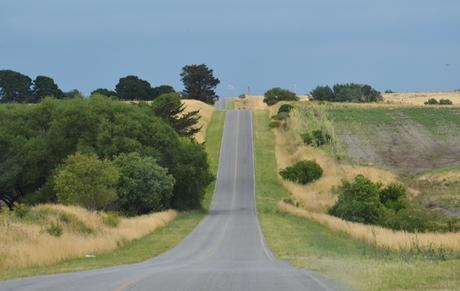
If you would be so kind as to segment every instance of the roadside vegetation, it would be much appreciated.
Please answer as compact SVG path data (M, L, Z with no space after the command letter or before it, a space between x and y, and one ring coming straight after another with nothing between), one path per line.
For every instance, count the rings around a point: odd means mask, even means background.
M80 207L49 204L30 207L22 205L11 212L4 209L0 228L5 227L0 234L0 242L7 247L1 249L0 271L0 279L7 279L35 275L84 270L115 265L140 262L159 255L175 246L192 231L203 217L210 205L216 183L212 182L207 186L202 203L202 209L185 212L168 211L127 218L111 212L91 212ZM209 158L209 167L212 174L216 176L225 115L224 111L215 111L207 127L206 142L204 146ZM21 265L10 264L15 260L21 260Z
M264 99L263 101L268 105L273 105L279 102L280 101L294 101L298 100L298 98L295 93L292 92L286 89L279 88L278 86L267 91L264 95Z
M458 251L452 252L432 248L421 252L414 243L424 235L400 238L411 247L395 250L391 247L379 244L385 239L390 242L396 238L390 229L380 235L378 226L371 228L363 224L356 224L367 228L361 230L362 237L353 236L347 229L358 231L354 224L320 212L321 205L312 205L317 211L306 210L312 207L311 203L316 203L312 196L299 202L295 199L300 191L295 193L288 187L293 196L281 185L296 184L289 182L283 182L277 174L276 168L280 168L279 140L282 135L277 133L280 129L275 130L276 137L268 126L269 116L266 111L254 111L255 137L256 184L259 215L268 244L277 257L299 267L316 270L337 281L344 286L359 290L438 289L454 289L460 284L458 273L460 262ZM321 156L316 156L320 164L325 161L329 163L323 166L327 175L307 186L299 186L302 192L309 191L301 187L310 187L324 179L332 181L328 168L332 168L332 172L340 171L331 161ZM445 241L455 242L456 237L441 237L453 234L436 234L435 238ZM303 155L292 148L288 149L292 155L289 159L295 160ZM311 147L307 153L317 154L321 149ZM344 226L334 228L333 221L341 222ZM387 173L376 171L383 177ZM283 165L291 162L282 160ZM330 206L336 199L330 199ZM372 238L368 241L364 234ZM320 221L321 217L329 221ZM376 174L372 169L368 172ZM356 167L351 170L356 173Z

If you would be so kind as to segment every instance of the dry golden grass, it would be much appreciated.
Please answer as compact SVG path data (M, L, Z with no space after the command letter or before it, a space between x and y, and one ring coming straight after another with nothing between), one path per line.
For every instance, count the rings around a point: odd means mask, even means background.
M416 248L421 249L440 249L452 251L460 251L460 233L410 233L402 231L395 231L380 227L346 221L339 218L322 213L317 213L302 209L280 201L278 205L279 209L293 215L306 218L311 219L335 231L343 232L356 239L363 240L381 247L389 248L395 250L408 250Z
M186 107L185 113L192 111L199 110L199 114L201 117L199 122L199 126L201 126L201 130L195 134L195 138L197 142L202 143L205 141L207 128L210 121L214 112L214 107L210 105L200 101L191 99L183 99L182 101Z
M317 212L323 212L335 203L337 197L333 193L334 189L341 184L342 179L351 179L360 174L364 175L374 181L381 181L385 183L394 182L398 179L392 172L369 166L359 166L344 164L340 164L335 157L321 149L304 145L298 133L297 127L301 126L296 118L291 118L288 122L287 129L281 128L274 129L275 139L275 150L278 169L284 168L291 165L300 160L314 160L323 168L324 172L322 178L312 183L306 185L302 185L287 181L279 177L280 181L305 208ZM271 112L276 111L270 108Z
M262 96L248 96L244 98L235 98L234 101L234 108L237 109L245 109L258 110L262 110L267 108L267 106L263 101L264 97Z
M460 180L460 170L451 170L453 171L448 171L436 173L427 174L423 175L418 178L420 180L425 180L429 182L455 182Z
M407 93L394 93L386 94L388 93L383 94L384 101L387 102L397 104L422 105L424 105L424 102L431 98L436 98L439 102L439 99L449 99L456 105L460 105L460 92L409 92Z
M103 221L104 213L91 212L79 207L56 205L41 205L33 207L31 211L54 213L48 216L46 223L57 223L64 229L62 235L58 237L50 235L45 229L46 225L14 218L13 214L7 215L3 214L0 218L0 269L47 265L55 263L65 259L78 258L98 253L111 251L131 240L138 239L150 233L156 229L163 227L175 218L177 213L172 210L129 218L121 218L118 226L114 227L107 226ZM76 222L81 228L82 224L87 229L91 229L91 233L78 231L75 227ZM59 220L64 214L71 218L71 222L66 223Z

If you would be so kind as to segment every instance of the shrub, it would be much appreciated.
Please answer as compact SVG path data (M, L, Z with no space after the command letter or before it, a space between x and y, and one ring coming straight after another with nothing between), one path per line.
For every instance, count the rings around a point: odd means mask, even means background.
M390 90L385 90L385 92L383 93L389 94L396 93L394 91Z
M63 231L63 229L60 225L55 223L52 223L46 226L46 232L51 235L56 237L60 237L62 235Z
M317 146L318 147L325 144L330 143L332 139L329 134L325 133L321 130L315 130L310 133L305 133L301 135L302 141L303 139L304 144L309 145Z
M411 204L410 207L405 208L400 211L396 212L387 212L385 220L381 225L387 227L397 230L403 230L411 232L424 232L430 230L434 231L439 230L435 222L439 219L436 214L432 211L414 204Z
M115 202L116 208L128 215L136 215L145 214L150 212L163 210L170 206L170 201L172 196L172 192L175 181L173 177L169 175L167 169L160 167L152 157L142 157L137 153L131 153L129 154L121 154L114 159L113 164L118 170L120 177L118 181L117 188L118 199Z
M406 207L404 198L405 199L407 195L405 187L401 184L393 183L380 190L379 195L380 201L387 209L391 209L397 212Z
M119 178L119 174L116 168L107 160L100 160L94 155L85 155L78 153L69 156L57 172L54 178L54 188L57 193L57 198L60 203L67 204L79 205L91 210L96 210L103 209L116 200L117 196L116 191L116 184Z
M288 90L277 87L276 87L267 91L264 95L264 101L267 105L271 105L275 104L279 101L294 101L298 100L298 98L295 93L292 92Z
M284 169L279 172L282 178L290 181L302 184L306 184L313 181L318 179L322 176L323 172L322 168L314 161L299 161L293 165Z
M283 113L290 113L290 112L293 108L293 106L289 104L284 104L280 106L278 110L278 114Z
M423 104L428 105L438 105L439 103L436 99L432 98L429 99Z
M121 220L120 217L116 214L111 212L107 212L102 218L103 223L108 226L111 227L116 227L120 224Z
M288 118L289 118L289 113L287 112L280 112L278 113L272 117L272 119L277 120L284 120Z
M442 105L453 105L453 102L449 99L440 99L439 104Z
M337 202L329 211L330 214L350 221L359 222L369 224L377 224L383 218L384 212L384 207L379 198L379 185L374 183L362 175L355 176L354 182L345 181L344 180L338 190L339 194Z
M269 127L272 128L276 128L281 126L281 122L278 120L272 120L271 122L270 120Z
M301 134L301 137L304 143L304 144L309 145L313 144L314 139L313 139L312 135L308 132Z
M17 204L19 205L15 205L14 209L14 213L16 217L20 218L24 218L30 211L30 207L26 206L28 205L21 204Z

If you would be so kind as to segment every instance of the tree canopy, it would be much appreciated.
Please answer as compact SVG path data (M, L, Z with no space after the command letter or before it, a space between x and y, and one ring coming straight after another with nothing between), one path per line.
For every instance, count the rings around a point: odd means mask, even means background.
M35 79L33 83L32 90L32 94L33 98L32 102L37 102L41 101L44 97L53 97L59 99L60 99L64 98L64 94L63 92L58 86L52 78L45 76L38 75Z
M183 92L183 98L190 99L196 99L204 102L210 104L214 104L219 98L215 91L216 87L221 81L213 75L213 70L208 68L204 63L200 65L188 65L182 68L182 72L180 76L185 88Z
M31 78L18 72L10 70L0 70L0 102L5 103L9 102L16 103L23 103L30 102L32 95L31 89L32 83Z
M198 127L197 125L200 119L199 110L184 113L185 105L181 101L180 96L176 93L163 94L152 102L151 107L155 115L163 119L167 123L174 128L177 133L182 136L186 136L191 137L196 133L200 131L201 127Z
M368 85L357 84L353 83L347 84L338 84L334 85L332 90L329 86L319 86L314 89L310 94L314 100L336 102L356 102L360 103L381 101L382 97L381 93L376 90Z
M178 136L171 126L158 117L146 106L121 103L95 94L91 99L74 99L58 100L46 98L37 106L10 104L0 106L0 199L10 207L17 201L47 202L56 200L56 193L53 189L52 176L54 172L68 156L79 152L83 154L96 154L99 159L112 160L121 154L137 153L145 157L152 157L162 167L168 170L175 180L172 198L168 201L169 205L181 209L189 207L199 207L204 190L212 178L209 169L206 152L202 146Z
M264 102L269 105L271 105L275 104L279 101L293 101L298 100L298 98L295 93L292 92L288 90L277 87L276 87L267 91L264 95Z

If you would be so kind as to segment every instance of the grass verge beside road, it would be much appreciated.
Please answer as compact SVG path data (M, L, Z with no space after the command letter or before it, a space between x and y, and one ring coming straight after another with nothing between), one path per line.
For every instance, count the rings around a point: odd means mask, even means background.
M288 196L288 192L279 183L277 175L277 166L275 158L275 140L272 132L268 126L269 120L268 111L254 111L256 179L257 201L260 219L266 239L271 249L278 258L298 267L319 271L326 276L336 280L346 287L361 290L399 290L403 289L416 290L422 289L427 290L433 289L456 290L460 284L460 260L437 257L432 259L406 253L393 252L377 248L362 241L352 239L342 233L333 231L311 220L294 216L278 211L277 205L280 200Z
M123 264L137 263L157 256L176 246L181 241L192 231L206 214L211 202L215 186L214 182L208 186L203 203L204 209L201 211L188 212L179 214L176 219L165 227L157 230L148 235L136 240L131 241L114 251L97 255L96 257L65 260L53 265L23 268L19 269L8 269L0 273L0 280L39 275L68 272L80 271ZM207 129L207 140L205 147L208 155L211 172L217 174L218 163L225 116L225 112L216 110Z

